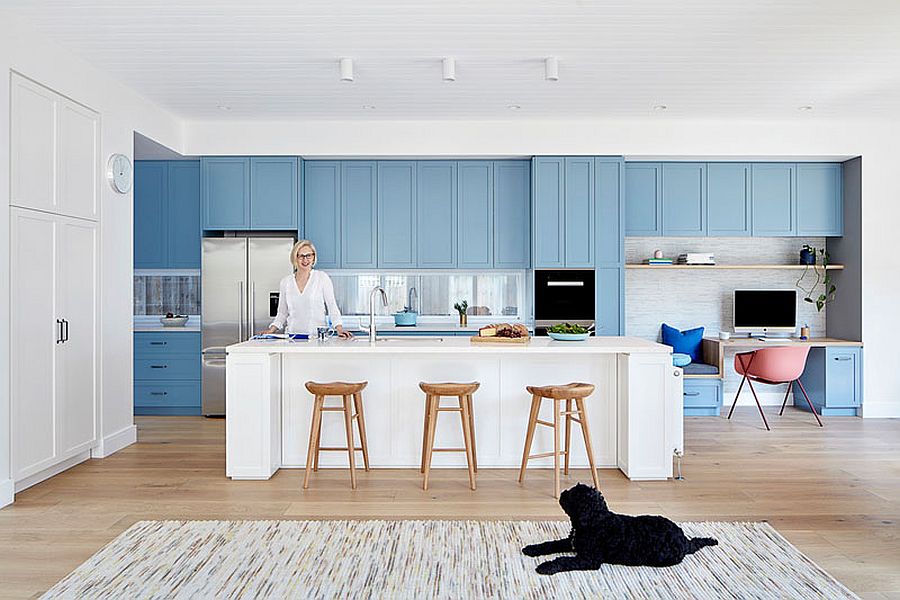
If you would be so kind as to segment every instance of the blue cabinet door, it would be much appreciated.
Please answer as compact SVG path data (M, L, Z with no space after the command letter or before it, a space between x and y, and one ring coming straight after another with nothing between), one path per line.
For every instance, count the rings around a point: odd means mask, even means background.
M416 266L416 163L412 161L379 161L378 166L378 261L379 267L411 268Z
M564 211L565 215L564 242L565 267L592 267L594 263L594 157L572 157L565 159L565 184Z
M457 163L448 161L418 161L417 169L417 263L420 268L451 268L456 267Z
M797 234L803 236L843 236L842 169L841 163L801 163L796 166L797 186Z
M376 246L376 163L372 161L343 161L341 167L341 213L342 217L341 232L341 263L343 268L373 268L377 265Z
M595 335L624 335L624 268L620 266L598 267L595 273Z
M535 157L532 165L533 187L532 231L533 237L533 263L535 268L565 267L565 251L564 247L565 233L565 159L561 157Z
M340 268L341 262L341 166L339 161L304 161L304 192L303 196L304 222L303 238L313 241L317 249L317 267L324 269Z
M658 236L662 234L661 219L661 165L657 163L625 163L625 236Z
M707 230L708 236L749 236L751 232L750 179L750 165L746 163L707 163L707 213L708 219Z
M168 267L176 269L199 269L201 264L200 186L200 168L199 161L169 161L168 166Z
M458 161L458 213L457 228L458 268L491 268L493 264L493 164L489 161Z
M862 403L863 386L862 377L862 347L839 347L831 346L823 348L811 348L807 360L806 367L800 379L812 403L818 412L826 416L856 416ZM803 410L809 410L808 405L800 390L795 385L794 392L794 405Z
M168 174L167 163L163 161L136 161L134 172L134 269L151 269L166 268L168 263L167 226L168 222L167 210Z
M294 230L298 228L298 194L297 157L251 157L250 162L250 179L251 183L250 206L250 228L266 230Z
M595 219L594 230L596 254L595 261L597 266L614 264L619 265L624 264L624 191L623 187L624 171L624 161L617 157L597 157L595 161L594 171L595 205Z
M664 236L705 236L707 227L706 220L706 163L663 163L662 170L661 204L662 208L662 232Z
M752 236L794 236L797 231L796 221L795 164L769 163L758 163L751 165Z
M495 161L493 177L494 183L494 216L493 220L494 258L494 268L502 268L521 269L530 267L531 241L531 170L529 161Z
M250 225L250 159L245 157L203 157L201 161L201 193L203 230L237 230L248 229Z

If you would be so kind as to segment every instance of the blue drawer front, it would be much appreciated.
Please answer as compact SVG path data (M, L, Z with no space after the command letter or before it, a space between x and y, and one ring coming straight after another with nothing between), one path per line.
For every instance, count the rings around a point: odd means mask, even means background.
M160 381L167 380L200 380L200 358L199 354L195 357L174 358L166 356L151 358L136 358L134 362L134 380L140 380Z
M201 415L201 385L199 381L191 382L139 383L134 385L134 415Z
M722 380L714 379L705 380L686 378L684 381L683 391L684 395L684 408L704 407L709 408L717 408L721 407L722 399Z
M136 359L147 356L156 356L164 354L184 354L199 355L201 348L200 332L135 332L134 337L134 355Z

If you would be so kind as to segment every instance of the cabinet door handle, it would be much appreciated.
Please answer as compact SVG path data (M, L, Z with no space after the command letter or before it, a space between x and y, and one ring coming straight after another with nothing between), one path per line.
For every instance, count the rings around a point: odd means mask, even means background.
M151 365L151 368L154 369L166 369L167 367L167 365Z
M156 345L158 346L165 345L168 343L164 341L152 341L151 340L150 345Z
M848 361L852 360L852 357L848 356L841 356L837 357L834 357L834 360L839 361Z
M69 323L66 319L62 319L63 324L64 328L64 336L62 342L64 343L68 341L69 341Z
M63 341L63 337L62 322L60 319L56 319L58 330L57 332L58 336L56 340L56 344L58 344L62 342Z
M149 395L156 396L166 396L167 394L167 392L151 392L151 394Z
M684 396L699 396L700 394L700 392L694 391L692 392L684 392Z

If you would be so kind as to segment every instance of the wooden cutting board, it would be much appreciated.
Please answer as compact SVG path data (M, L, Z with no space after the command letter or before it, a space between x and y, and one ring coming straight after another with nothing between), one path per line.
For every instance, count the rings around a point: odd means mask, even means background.
M513 338L495 337L488 337L474 336L470 338L472 343L495 344L516 344L521 345L528 344L531 338L530 337Z

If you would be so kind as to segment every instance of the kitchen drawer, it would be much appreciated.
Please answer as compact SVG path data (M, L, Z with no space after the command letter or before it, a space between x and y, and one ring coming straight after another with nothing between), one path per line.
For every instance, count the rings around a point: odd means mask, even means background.
M157 356L165 354L182 354L199 355L201 348L200 332L134 332L134 358L141 358L149 356Z
M147 358L134 358L134 379L152 381L177 380L200 380L200 356L199 351L195 357L181 357L175 358L168 356L163 356Z
M134 387L134 411L136 415L199 415L201 411L201 389L199 381L188 381L190 382L136 383Z
M722 406L722 381L718 379L705 379L685 377L683 384L683 394L685 414L689 416L693 414L699 414L690 412L689 409L714 409L716 415Z

